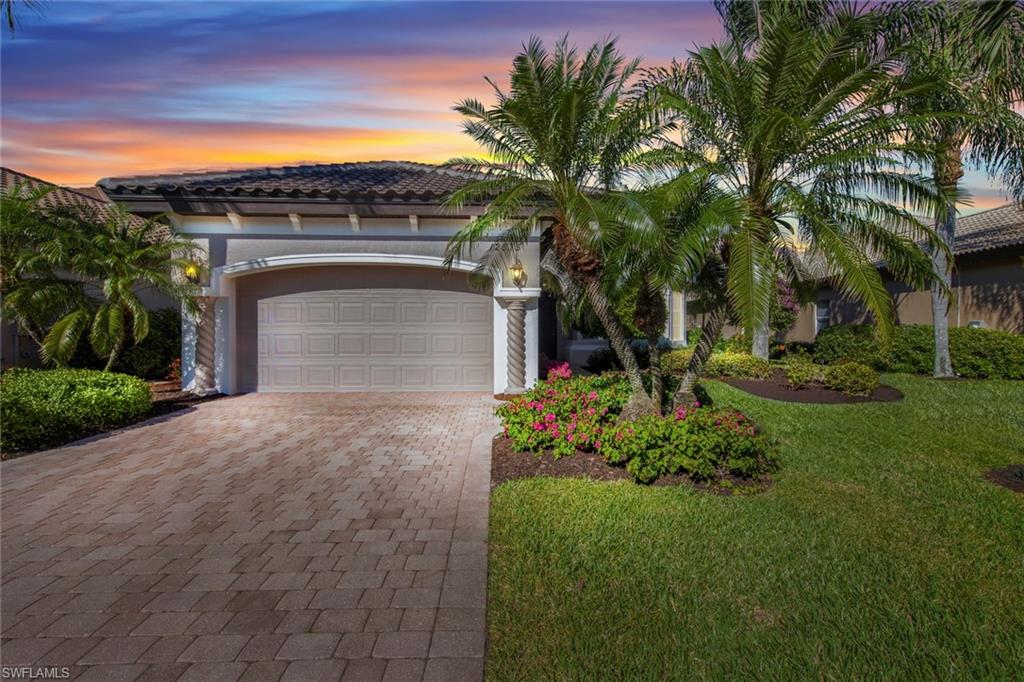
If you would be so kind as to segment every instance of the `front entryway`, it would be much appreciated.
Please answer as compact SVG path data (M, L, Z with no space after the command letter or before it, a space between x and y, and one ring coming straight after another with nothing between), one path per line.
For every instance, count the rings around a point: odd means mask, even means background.
M260 300L258 306L258 390L262 392L285 391L427 391L434 390L489 391L492 385L493 305L489 297L463 292L395 288L306 292Z

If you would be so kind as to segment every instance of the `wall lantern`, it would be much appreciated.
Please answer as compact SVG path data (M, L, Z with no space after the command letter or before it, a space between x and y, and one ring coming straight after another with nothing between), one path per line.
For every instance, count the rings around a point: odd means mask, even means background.
M529 279L521 262L518 260L511 266L510 271L513 283L517 288L522 289L526 284Z
M200 280L200 269L196 264L190 263L184 267L184 275L188 282L192 284L198 284Z

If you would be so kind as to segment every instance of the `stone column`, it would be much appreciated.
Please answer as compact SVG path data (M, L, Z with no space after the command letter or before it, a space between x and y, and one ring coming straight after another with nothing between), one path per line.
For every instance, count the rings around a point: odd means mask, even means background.
M196 321L195 383L195 392L202 394L216 392L215 354L215 297L198 297L199 312Z
M525 300L510 300L507 306L507 375L508 385L505 392L511 394L521 393L525 391L526 375L526 348L525 329L526 309Z

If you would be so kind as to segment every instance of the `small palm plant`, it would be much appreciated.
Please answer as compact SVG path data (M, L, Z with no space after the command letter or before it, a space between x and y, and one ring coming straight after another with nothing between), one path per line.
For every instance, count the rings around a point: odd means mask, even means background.
M734 194L743 211L723 232L718 225L697 226L689 238L695 259L721 263L728 303L707 311L699 342L676 398L686 401L732 308L749 338L766 323L779 271L789 279L798 278L804 258L822 264L836 288L866 304L886 339L893 323L892 300L875 265L882 259L897 277L916 286L926 286L933 277L932 263L919 244L944 249L932 230L917 218L937 205L938 195L929 179L906 171L907 162L924 156L922 149L904 141L912 119L894 107L918 85L893 81L895 64L862 48L877 32L877 16L839 11L823 14L817 25L809 25L798 16L773 3L779 11L762 12L757 19L761 37L752 45L746 35L734 33L721 43L692 53L687 64L662 73L663 104L680 117L681 143L688 164L703 157L722 188Z
M152 288L184 303L191 314L197 311L194 299L200 289L179 276L196 262L195 245L189 240L172 235L164 224L155 219L145 220L140 225L126 209L117 205L101 215L80 212L71 228L81 231L72 252L62 257L60 264L95 287L99 304L78 307L57 320L50 329L41 345L44 360L60 365L66 364L73 354L81 335L88 329L90 342L97 355L106 359L105 371L109 371L126 345L142 341L149 333L149 315L138 294L142 288Z
M671 126L652 114L643 97L634 94L629 85L639 65L622 57L613 40L601 41L581 55L563 39L551 53L534 37L513 61L510 89L506 92L493 83L497 103L490 107L469 98L454 108L466 118L463 128L488 154L483 158L457 158L448 164L475 172L479 177L448 198L448 206L458 207L471 202L486 203L486 209L450 240L447 250L448 263L465 258L483 238L494 238L493 246L479 258L482 268L492 274L502 272L537 228L546 232L558 267L580 290L599 321L628 376L632 392L624 417L653 411L654 407L644 388L641 373L621 320L617 316L603 284L605 226L608 222L605 191L621 184Z

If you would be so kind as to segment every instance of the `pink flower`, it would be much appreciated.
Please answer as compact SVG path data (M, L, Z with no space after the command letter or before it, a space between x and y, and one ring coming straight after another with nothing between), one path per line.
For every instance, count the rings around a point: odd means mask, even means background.
M551 422L555 421L556 417L554 414L550 412L546 414L544 418L546 422Z

